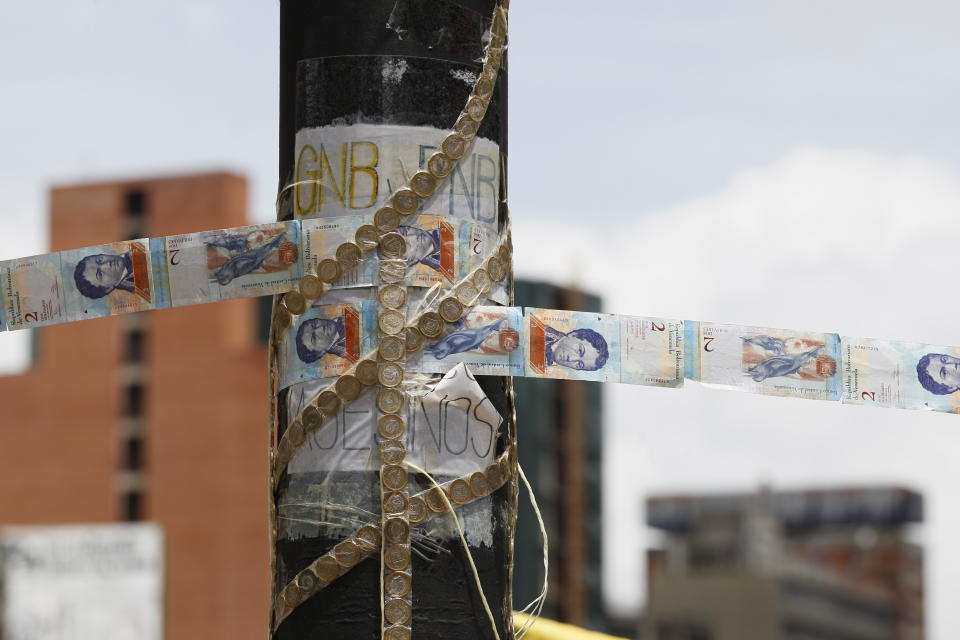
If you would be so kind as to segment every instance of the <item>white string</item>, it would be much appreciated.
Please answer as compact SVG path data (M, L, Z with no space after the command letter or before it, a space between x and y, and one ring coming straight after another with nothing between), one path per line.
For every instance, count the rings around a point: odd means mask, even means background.
M538 523L543 543L543 560L544 572L542 589L539 595L520 611L525 614L532 608L526 621L516 636L516 640L522 639L540 616L546 600L548 589L549 559L549 551L547 534L544 521L531 486L518 461L517 467L519 475L524 484Z
M431 475L413 463L404 460L404 464L408 466L415 471L425 476L434 486L437 489L456 525L459 536L472 571L476 586L486 613L490 622L496 640L500 640L500 638L495 619L489 605L482 586L478 570L475 564L463 531L459 518L456 513L445 492Z

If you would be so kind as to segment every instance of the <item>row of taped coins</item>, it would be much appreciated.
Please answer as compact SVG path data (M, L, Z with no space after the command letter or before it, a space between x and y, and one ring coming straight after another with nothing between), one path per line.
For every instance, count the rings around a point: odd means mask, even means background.
M275 607L280 618L285 617L299 604L351 569L362 560L381 549L384 539L389 543L391 539L404 533L397 525L388 525L394 518L387 518L383 535L379 527L369 524L362 527L352 536L339 543L301 572L283 589ZM516 460L515 449L512 447L498 457L497 461L485 469L453 480L417 494L408 499L401 493L410 522L418 524L432 516L446 511L446 504L438 492L445 491L451 503L459 506L488 495L501 487L510 479ZM409 594L410 576L402 570L409 565L409 549L395 549L392 545L387 547L384 557L384 564L390 571L386 577L385 593L398 598ZM384 511L388 514L397 513L401 506L391 492L384 497ZM472 497L465 498L468 488Z

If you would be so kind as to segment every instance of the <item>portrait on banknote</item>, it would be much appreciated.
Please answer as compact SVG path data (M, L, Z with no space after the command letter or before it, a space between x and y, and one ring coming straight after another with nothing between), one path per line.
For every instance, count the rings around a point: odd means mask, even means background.
M60 252L61 268L66 286L64 292L67 307L75 311L79 318L103 316L154 308L154 296L151 275L151 257L147 240L132 240L82 249Z
M360 360L362 355L371 350L376 320L375 308L372 302L359 302L311 306L287 331L291 337L285 341L280 361L281 386L285 387L298 382L339 376Z
M418 215L407 218L410 223L399 226L396 231L404 238L406 245L405 259L407 263L408 281L412 286L431 286L437 283L450 283L455 280L457 267L456 262L458 234L455 227L461 222L455 219L429 215Z
M535 309L527 309L526 321L528 376L605 381L620 381L619 344L619 321L617 317L603 314Z

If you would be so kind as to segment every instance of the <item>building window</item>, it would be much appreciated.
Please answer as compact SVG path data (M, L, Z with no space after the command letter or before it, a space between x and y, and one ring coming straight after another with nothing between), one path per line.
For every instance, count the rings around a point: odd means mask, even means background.
M126 417L139 417L143 415L144 401L145 394L143 386L139 384L133 384L126 386L123 390L123 401L124 403L122 415Z
M122 515L121 513L122 520L129 522L139 521L143 519L143 495L138 491L132 491L123 494L121 503Z
M147 199L146 192L141 189L132 189L125 194L124 215L128 239L135 239L147 236L146 229L145 220L147 205Z
M134 329L127 332L125 338L124 361L131 364L141 363L144 361L145 349L145 336L143 331L138 329Z
M124 444L123 459L123 469L129 471L137 471L143 468L143 458L144 450L142 437L134 436L127 439Z

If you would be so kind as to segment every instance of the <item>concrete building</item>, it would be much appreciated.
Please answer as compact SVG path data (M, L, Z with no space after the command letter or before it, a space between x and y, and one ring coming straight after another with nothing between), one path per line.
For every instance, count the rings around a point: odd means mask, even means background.
M268 581L266 418L268 414L265 346L259 337L256 299L239 300L44 327L35 333L35 361L27 373L0 378L0 525L79 523L150 520L162 526L166 543L165 628L169 640L262 638L267 626ZM76 248L121 239L165 235L244 225L246 221L246 182L239 175L215 174L59 187L50 194L51 251Z
M648 552L648 603L641 627L641 638L652 640L920 640L924 637L922 549L910 541L910 526L922 521L923 502L921 495L902 488L881 487L747 494L651 497L647 502L647 524L663 532L663 547Z

